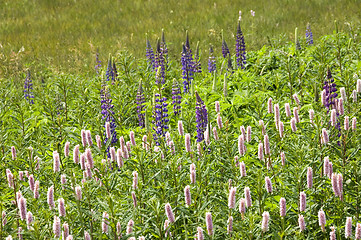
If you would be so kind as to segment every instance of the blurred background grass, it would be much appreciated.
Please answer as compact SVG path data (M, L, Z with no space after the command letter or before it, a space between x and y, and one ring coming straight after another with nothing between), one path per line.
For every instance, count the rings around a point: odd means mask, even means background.
M164 29L170 55L173 60L180 58L181 44L185 39L185 30L189 31L191 43L195 48L196 41L200 41L201 50L204 57L208 56L208 46L211 42L220 56L221 34L223 28L225 38L230 48L234 46L234 36L240 9L242 13L242 29L245 35L247 49L256 49L267 43L268 37L278 39L282 41L293 39L295 26L299 28L299 36L304 36L306 25L310 21L315 39L325 34L333 33L335 20L339 21L339 29L349 31L348 22L352 23L353 28L358 28L361 21L361 0L310 0L306 1L294 0L272 0L264 1L228 0L210 1L170 0L166 1L156 0L134 0L130 1L114 0L95 1L91 0L6 0L0 2L0 61L2 65L0 74L11 74L11 71L23 71L27 66L41 65L56 71L81 72L94 71L96 49L99 49L100 57L103 65L110 53L114 53L124 48L138 57L145 55L145 37L147 33L154 48L156 40ZM250 10L255 10L255 16L251 17Z

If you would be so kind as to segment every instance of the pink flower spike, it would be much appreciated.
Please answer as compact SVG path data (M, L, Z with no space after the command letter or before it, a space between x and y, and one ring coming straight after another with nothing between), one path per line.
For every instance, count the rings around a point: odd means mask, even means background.
M26 220L26 216L27 212L26 202L27 202L25 198L21 196L18 201L19 211L20 216L21 220Z
M262 215L263 216L262 223L262 227L261 227L263 232L267 232L269 228L269 219L270 217L269 212L265 211Z
M137 206L137 199L134 191L132 191L131 196L132 194L133 205L135 209Z
M190 186L188 185L184 188L185 202L187 206L190 206L191 204L191 199Z
M228 235L229 234L233 231L233 218L231 215L228 220L227 231Z
M269 98L268 101L267 105L268 107L268 112L269 114L273 113L273 112L272 108L273 110L272 105L272 98Z
M135 137L135 135L133 131L130 131L130 141L133 146L136 146Z
M330 240L336 240L336 235L335 228L336 227L332 226L329 228L331 229L330 236Z
M90 130L86 130L86 137L88 146L90 146L90 148L93 144L92 138Z
M300 212L304 212L306 209L306 194L303 192L301 192L300 195L300 199L299 208Z
M322 232L326 232L325 231L326 217L324 211L322 210L321 209L318 213L319 226L321 227Z
M361 223L357 223L356 226L355 235L355 239L361 239Z
M228 202L228 206L231 210L232 209L235 207L236 197L235 198L236 193L236 189L235 187L231 187L230 191L229 192Z
M286 202L285 198L282 197L280 200L279 204L280 208L280 215L281 217L285 217L286 215Z
M50 209L53 209L55 207L54 198L54 186L52 186L48 188L47 197L47 201Z
M80 155L79 147L81 146L77 145L76 145L73 150L73 160L75 164L78 164L79 162L79 153Z
M261 162L264 158L263 153L263 144L260 142L258 146L258 157L260 161L261 159Z
M110 122L106 122L105 125L106 138L108 139L111 138L111 135Z
M271 181L269 177L265 177L265 187L267 192L271 194L272 194L272 185Z
M81 188L82 187L78 186L76 187L75 188L75 196L76 200L80 201L82 198L82 193Z
M63 198L60 198L58 201L58 206L59 216L65 217L66 216L65 203Z
M85 148L86 144L87 144L86 135L86 131L85 130L81 130L81 138L83 147Z
M12 146L11 149L12 156L12 160L15 160L17 155L16 154L16 150L14 146Z
M54 151L53 154L53 169L54 173L57 172L61 171L60 170L60 159L59 155L57 151Z
M222 129L223 128L223 124L221 115L219 113L217 116L217 124L219 129Z
M357 123L357 121L356 117L353 117L352 120L352 124L351 124L353 132L354 131L357 129L357 125L356 127Z
M69 157L69 152L70 152L69 148L70 146L70 142L66 142L64 148L64 155L65 157Z
M349 117L347 116L345 116L344 123L344 130L347 131L348 131L350 127L349 122Z
M285 103L285 112L287 117L290 117L291 115L291 111L289 103Z
M180 136L183 136L184 134L183 124L182 121L178 121L178 132Z
M246 203L246 205L248 208L252 206L252 200L251 196L250 189L249 187L245 187L244 190L245 197Z
M169 203L168 202L165 206L165 211L168 219L171 223L175 222L175 219L173 211Z
M346 218L345 231L345 237L346 239L351 237L352 233L352 217L348 217Z
M219 101L215 101L215 111L218 113L220 113L220 105Z
M96 140L97 146L100 150L102 146L102 144L101 139L99 135L96 135Z
M246 167L244 162L242 161L240 164L240 171L241 177L245 177L246 175Z
M298 112L298 108L296 107L294 107L293 112L294 117L297 123L301 122L300 121Z
M308 167L307 170L307 186L310 190L312 188L313 184L313 171L311 167Z
M293 117L290 122L291 128L292 131L295 132L297 131L296 121L297 120Z
M298 221L299 225L300 231L301 232L305 231L306 227L305 226L305 221L303 215L299 215Z
M204 240L204 238L203 229L201 227L197 227L197 240Z
M214 233L213 232L213 225L212 216L210 212L207 212L206 215L206 224L209 237L210 235L211 237Z
M59 238L60 237L61 229L61 225L60 218L56 216L54 216L53 228L53 232L56 238Z
M186 152L191 152L191 148L190 135L188 132L186 135L185 133L185 144Z

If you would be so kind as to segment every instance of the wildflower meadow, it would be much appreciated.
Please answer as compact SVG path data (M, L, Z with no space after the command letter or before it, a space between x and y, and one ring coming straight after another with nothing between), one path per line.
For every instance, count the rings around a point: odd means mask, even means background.
M63 73L44 68L40 74L30 66L18 77L3 77L0 82L0 191L0 239L86 239L129 239L346 239L361 239L361 145L360 141L361 55L360 28L354 27L354 31L340 31L339 22L335 21L333 33L313 39L312 24L296 28L293 40L282 43L275 41L256 50L247 50L247 38L243 32L246 27L241 16L233 24L234 38L227 37L228 32L223 32L220 41L205 45L193 40L190 32L184 31L182 43L169 49L170 40L165 30L159 32L159 37L144 35L143 57L135 57L128 51L118 51L101 60L99 50L95 53L90 75ZM254 17L257 13L252 10L248 17Z

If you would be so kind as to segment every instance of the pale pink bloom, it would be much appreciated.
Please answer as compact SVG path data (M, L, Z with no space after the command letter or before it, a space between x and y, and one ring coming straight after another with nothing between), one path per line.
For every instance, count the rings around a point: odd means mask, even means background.
M261 227L263 232L267 232L269 228L269 219L270 217L269 212L265 211L262 215L263 217L262 221L262 225Z
M228 220L227 231L228 235L229 234L233 231L233 218L231 215Z
M87 162L86 164L86 172L87 178L91 179L92 178L92 174L90 166Z
M279 126L278 127L280 138L283 138L284 136L284 125L282 121L279 121Z
M85 148L87 142L86 139L86 131L82 129L81 132L81 138L83 147Z
M76 200L80 201L82 198L82 191L80 186L76 186L78 187L75 187L75 196Z
M31 174L28 179L29 185L30 190L34 192L35 183L34 178L35 177Z
M336 240L336 235L335 228L336 227L332 226L329 228L331 229L330 236L330 240Z
M79 149L79 145L76 145L73 150L73 159L74 163L78 164L79 162L79 153L80 155Z
M203 229L201 227L197 227L197 240L204 240L204 238Z
M131 194L132 196L133 201L133 205L136 209L137 205L137 201L136 196L134 191L133 190Z
M96 140L97 146L100 150L101 149L102 143L101 144L101 139L99 135L96 135Z
M86 231L84 231L84 240L91 240L90 234Z
M291 115L291 111L289 103L285 103L285 112L287 117L290 117Z
M361 91L361 79L358 79L357 82L356 86L356 90L359 94Z
M106 233L108 232L109 216L107 212L103 212L102 219L102 233Z
M135 135L133 131L130 131L130 141L133 146L136 146L135 137Z
M37 199L39 198L39 184L40 184L38 180L37 180L34 185L34 189L33 194L34 192L34 198Z
M12 160L15 160L17 155L16 154L16 150L14 146L12 146L11 149L12 156Z
M338 177L337 173L332 173L331 178L331 180L332 188L335 194L335 196L340 196L339 186L338 185L338 179L337 179Z
M246 167L244 162L242 161L240 164L240 171L241 177L245 177L246 175Z
M280 154L280 155L282 166L285 166L285 153L282 151Z
M297 120L293 117L290 122L291 128L292 131L295 132L297 131L296 121Z
M300 212L304 212L306 209L306 194L303 192L300 193L300 197L299 208Z
M21 220L25 220L26 218L27 211L26 202L27 202L25 198L22 195L18 200L19 212Z
M59 172L60 170L60 159L59 155L57 151L54 151L53 154L53 171L55 172Z
M116 226L116 230L117 234L121 239L121 226L120 222L117 222Z
M327 155L324 159L323 170L323 174L324 176L328 176L329 174L329 158Z
M133 189L137 189L138 187L138 173L135 171L133 171L132 175L133 173L133 186L132 184Z
M144 150L145 148L147 152L149 150L149 146L147 142L147 135L144 135L142 138L142 143Z
M235 207L236 197L235 198L236 193L236 189L235 187L231 187L230 191L229 192L228 202L228 206L231 210L232 209Z
M65 203L63 198L60 198L58 201L58 206L59 216L65 217L66 216Z
M261 128L262 135L265 135L265 128L263 120L259 120L259 125Z
M169 203L168 202L165 206L165 211L168 219L171 223L175 222L175 219L173 211Z
M49 206L50 209L53 209L55 207L54 198L54 186L52 186L48 188L47 197L47 202Z
M243 216L245 214L246 208L246 201L243 197L241 200L240 198L239 209L240 212Z
M10 234L7 238L6 236L6 240L13 240L12 236Z
M182 121L178 121L178 131L179 135L183 136L184 134L183 124Z
M185 133L185 147L187 152L191 152L191 148L190 135L188 132L186 135Z
M253 206L252 205L252 201L251 196L250 189L249 187L245 187L244 190L245 198L246 202L246 206L249 207Z
M196 171L195 170L191 170L190 175L190 179L192 184L195 184L196 182Z
M92 146L93 144L92 138L90 130L86 130L86 134L87 142L88 146Z
M200 143L197 143L197 152L199 156L202 156L202 147Z
M253 17L255 17L255 11L254 10L250 10L252 18Z
M26 217L27 229L30 230L32 222L33 222L33 214L29 211L28 213L27 211Z
M108 138L108 140L111 136L110 122L106 122L105 125L106 138Z
M110 147L109 149L111 162L117 161L115 160L117 159L116 154L115 147ZM120 152L120 157L121 155L121 151L122 150L118 149L118 156Z
M54 216L53 228L53 232L56 238L59 238L60 237L61 229L61 225L60 218L56 216Z
M349 122L349 117L347 116L345 116L344 123L344 130L347 131L348 131L350 127Z
M215 101L215 110L218 114L220 111L220 105L219 101Z
M328 166L329 171L328 175L329 173L329 177L331 180L333 171L333 166L332 162L329 162L329 168Z
M341 173L340 172L337 176L337 183L339 192L339 196L340 200L343 200L343 177Z
M80 165L82 170L86 169L85 168L86 157L85 153L84 153L80 155Z
M206 223L208 234L208 235L212 236L214 234L213 231L213 225L212 216L210 212L207 212L206 215Z
M258 156L259 160L261 160L262 161L264 157L263 152L263 144L260 142L258 146Z
M126 233L129 234L133 232L134 221L131 219L130 219L127 225Z
M121 147L122 152L124 152L126 148L125 141L123 136L122 135L119 139L120 145L120 149Z
M276 128L277 130L278 128L278 127L280 119L280 115L279 104L275 104L274 107L274 120Z
M352 95L353 102L356 103L357 101L357 91L355 90L353 90Z
M165 235L166 239L169 233L169 227L170 223L168 219L166 219L164 223L164 224Z
M219 140L219 137L217 132L217 128L215 127L213 127L213 133L215 140Z
M247 126L246 141L249 142L251 141L252 130L251 126Z
M264 150L265 155L270 155L270 144L269 139L267 134L265 135L264 136L264 149L265 151Z
M301 232L305 230L306 229L305 222L303 215L299 215L298 221L300 230Z
M238 156L235 156L234 159L234 161L237 168L239 165L240 164L238 160Z
M324 211L322 210L321 209L318 213L319 226L320 226L322 231L325 232L326 217Z
M299 108L295 107L293 109L293 114L296 121L298 124L300 121L298 111L298 109Z
M315 112L313 111L315 110L311 109L309 111L309 118L311 123L313 123L314 117Z
M123 167L124 165L122 154L121 149L118 149L117 151L116 158L118 166L119 167Z
M345 231L345 238L350 238L352 234L352 217L348 217L346 218Z
M282 197L280 200L279 204L280 208L280 215L281 217L285 217L286 215L286 202L285 198Z
M185 202L187 206L190 206L191 204L191 199L190 186L188 185L184 188Z
M244 140L244 136L243 134L239 136L238 139L238 145L239 155L242 156L245 154L245 149Z
M354 132L356 129L357 121L356 117L353 117L352 120L352 125L351 123L352 129Z
M272 193L273 189L272 188L272 183L269 177L265 177L265 188L268 193Z
M356 226L355 235L355 239L361 239L361 223L357 223Z
M66 222L62 224L64 225L63 226L62 239L66 240L67 238L68 240L69 234L69 226Z
M300 101L296 93L292 95L294 96L293 97L295 101L298 106L300 105Z
M245 136L246 134L246 130L244 126L243 125L240 127L241 135Z
M19 179L20 181L24 181L24 175L23 171L19 171Z
M204 133L204 140L206 145L208 146L210 143L210 134L208 130L208 128L207 128Z
M324 106L328 105L327 104L326 97L326 91L324 90L322 90L320 96L321 94L321 101Z
M322 128L322 142L323 144L327 144L329 141L329 136L326 129L324 128Z
M272 108L273 110L272 105L272 98L269 98L268 101L268 105L267 103L268 109L268 113L271 113L269 114L273 113L273 112Z
M310 190L312 188L313 182L313 171L311 167L308 167L307 170L307 186Z
M93 158L92 156L91 149L89 148L87 148L85 152L86 154L87 162L89 165L92 170L94 166Z
M340 90L341 99L344 101L348 100L347 99L346 96L346 92L344 87L341 87Z
M337 122L336 117L336 109L332 109L331 111L331 115L330 120L332 126L335 126L336 124L336 120Z
M223 125L222 118L220 114L218 114L217 117L217 124L219 128L219 129L223 128Z

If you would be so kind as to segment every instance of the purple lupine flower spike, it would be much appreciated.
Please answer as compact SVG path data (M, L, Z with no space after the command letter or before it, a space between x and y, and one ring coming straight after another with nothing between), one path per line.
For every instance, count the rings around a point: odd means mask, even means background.
M238 21L238 24L236 36L236 58L237 66L244 70L246 62L245 43L243 33L242 33L240 25L240 21Z
M34 104L34 100L33 102L34 96L32 92L33 88L33 83L32 83L30 70L27 71L25 82L24 85L24 90L25 98L29 103L30 104Z
M160 42L158 38L157 45L157 46L155 54L155 60L154 65L156 77L156 79L155 83L158 84L165 84L165 78L166 62L165 55L167 54L167 50L166 46L164 42ZM158 74L159 76L156 75ZM159 74L158 72L159 70Z
M192 50L191 50L188 36L188 32L186 32L186 41L185 46L183 43L183 46L181 58L182 70L182 75L184 87L184 93L185 93L189 92L190 86L192 82L195 71L195 64L193 59Z
M156 125L152 128L156 131L153 135L154 139L155 140L157 145L161 145L159 139L165 137L165 135L169 127L168 124L169 121L168 116L168 112L167 105L168 107L167 99L166 97L162 97L161 94L157 93L155 95L155 106L153 114L154 119L153 123Z
M208 71L211 73L216 71L216 59L214 55L214 51L212 45L210 45L209 51L208 66Z
M149 40L148 39L147 37L146 42L146 56L149 68L150 67L154 72L155 68L155 65L154 52Z
M140 81L136 97L137 109L137 110L139 125L142 128L146 127L145 126L145 115L144 110L145 112L145 107L144 102L145 104L145 99L142 86L142 82Z
M110 57L109 56L108 63L108 64L106 72L106 81L111 81L112 79L112 62Z
M227 44L223 37L223 30L222 33L222 54L225 59L227 56L228 55L230 55L230 52Z
M114 110L113 112L114 104L113 106L112 101L109 91L108 93L108 89L104 83L103 83L101 91L101 108L102 119L104 123L103 128L104 126L104 144L106 145L109 139L107 136L106 129L106 125L104 125L108 122L110 123L111 141L111 142L106 150L108 157L109 158L110 158L109 147L113 145L118 142L117 135L117 134L115 130L116 129L116 125L115 120L113 116L114 114Z
M197 131L197 142L201 142L204 138L204 132L206 131L208 122L208 113L205 105L203 101L200 97L197 91L195 92L196 98L196 113Z
M181 105L180 107L182 97L181 94L180 88L178 83L175 78L173 81L172 92L172 100L174 115L180 115L181 111Z
M308 45L313 45L313 34L311 30L310 23L308 23L306 29L306 34L305 32L306 37L306 41Z

